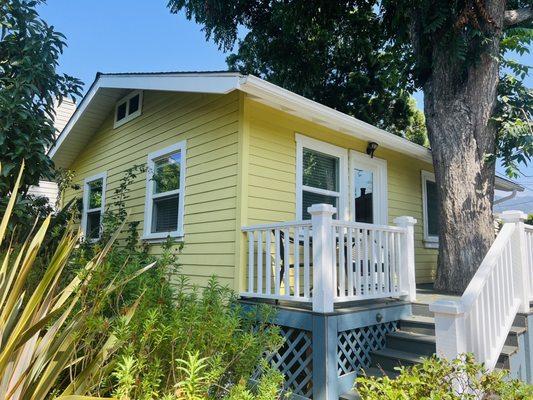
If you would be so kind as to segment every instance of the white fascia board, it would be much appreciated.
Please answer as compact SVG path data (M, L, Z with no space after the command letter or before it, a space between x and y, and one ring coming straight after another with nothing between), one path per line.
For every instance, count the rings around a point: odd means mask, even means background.
M59 149L72 128L76 123L85 110L88 106L100 87L100 79L98 77L82 100L79 106L69 120L57 138L56 142L54 144L50 149L48 155L52 160L57 151Z
M241 78L239 89L245 92L263 99L269 100L282 106L286 110L294 110L294 115L304 114L307 118L315 121L319 119L325 120L323 124L333 129L338 130L360 139L374 141L386 148L410 155L425 162L432 163L432 158L430 150L412 142L343 113L328 107L258 78L254 76L249 75Z
M80 105L74 113L50 150L49 155L52 159L62 144L72 128L89 105L100 88L129 89L171 91L182 92L210 93L215 94L225 94L238 89L241 75L237 73L214 73L210 74L194 73L190 74L140 74L108 75L102 74L98 76L89 91L83 99Z
M497 175L495 177L495 189L503 191L511 192L515 191L522 192L524 191L524 187L517 183L507 179L501 177Z
M102 75L99 80L101 88L109 88L151 90L204 93L223 94L227 93L238 88L240 75L236 74L154 74L134 75Z

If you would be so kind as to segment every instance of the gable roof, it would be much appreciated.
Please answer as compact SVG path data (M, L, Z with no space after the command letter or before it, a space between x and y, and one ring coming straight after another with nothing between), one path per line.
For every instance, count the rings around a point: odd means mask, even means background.
M207 72L163 72L141 73L98 73L87 93L50 150L49 155L57 166L67 168L86 145L117 103L129 90L150 90L197 93L225 94L237 90L246 93L254 100L296 116L344 133L362 140L378 142L380 146L403 153L432 164L432 157L429 149L348 115L282 88L252 75L244 75L235 72L219 71ZM520 190L521 186L509 181L518 188L501 190Z

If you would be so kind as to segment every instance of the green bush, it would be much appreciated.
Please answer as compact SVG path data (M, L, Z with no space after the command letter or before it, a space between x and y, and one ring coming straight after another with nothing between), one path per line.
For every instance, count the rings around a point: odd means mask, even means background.
M283 344L278 328L271 324L274 309L264 306L244 308L240 305L234 292L211 278L205 288L196 287L184 276L180 274L179 256L182 246L169 239L162 245L162 254L156 257L150 254L147 247L139 241L137 230L140 221L129 221L125 204L129 194L129 186L144 169L135 165L128 170L112 196L103 218L103 233L100 242L82 242L72 258L68 269L72 275L79 273L81 267L104 247L114 231L126 225L126 235L115 241L82 297L83 308L92 310L91 327L93 335L87 336L78 353L78 357L92 357L92 348L97 348L106 335L113 334L118 340L115 352L110 362L111 368L104 370L90 393L95 396L112 396L121 400L190 400L201 399L268 400L280 397L283 380L281 374L269 368L264 361L264 354ZM145 266L153 263L154 267L110 295L102 296L107 285L116 280L123 280ZM128 325L122 324L119 316L141 297L135 313ZM262 372L258 381L251 381L258 369Z
M518 380L510 379L507 372L498 370L489 373L481 364L477 364L472 355L466 355L450 361L432 357L424 360L422 364L411 367L398 367L399 375L392 379L387 376L379 377L360 376L356 382L356 388L363 400L410 400L433 399L445 400L488 399L517 400L527 400L533 398L533 387Z

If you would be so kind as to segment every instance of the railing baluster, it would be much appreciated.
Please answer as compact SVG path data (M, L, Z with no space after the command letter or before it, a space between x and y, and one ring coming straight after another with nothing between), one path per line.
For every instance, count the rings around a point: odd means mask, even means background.
M263 272L262 267L263 261L262 238L262 232L260 229L257 233L257 293L262 293L263 289L263 282L262 284Z
M248 292L253 294L254 290L254 234L253 232L249 232L247 233L248 237L248 244L249 242L248 251Z
M384 232L384 247L385 245L384 252L384 278L385 282L384 291L387 293L391 293L390 282L391 275L390 274L390 255L389 251L390 251L389 247L390 237L390 232Z
M274 281L275 289L275 295L278 296L280 295L281 271L281 256L280 235L280 229L275 229L275 265L275 283Z
M271 251L271 234L270 230L266 230L265 233L265 278L266 282L265 288L266 294L270 295L271 293L272 268Z
M337 268L339 278L338 282L339 288L339 296L342 297L346 296L346 285L344 255L345 244L344 239L344 227L338 227L338 246L337 244L338 252L338 270Z
M304 233L304 297L310 297L310 249L309 238L310 232L308 227L303 227Z
M355 235L356 256L355 261L356 259L355 266L355 289L354 294L361 297L364 293L362 291L362 273L361 240L361 234L360 229L356 228L355 231L356 237Z
M300 251L299 247L300 239L300 231L299 227L295 227L294 230L294 287L294 297L300 297L300 258Z
M348 274L348 296L354 296L354 275L353 252L353 228L347 228L347 236L346 255L347 253L346 267Z
M369 291L370 282L369 275L369 262L368 235L368 230L364 229L362 230L363 238L363 242L364 258L363 269L364 281L363 296L366 295L370 294Z
M284 275L283 279L284 285L284 292L285 296L290 296L291 292L290 283L290 242L289 229L283 229L284 239L284 261L283 259Z

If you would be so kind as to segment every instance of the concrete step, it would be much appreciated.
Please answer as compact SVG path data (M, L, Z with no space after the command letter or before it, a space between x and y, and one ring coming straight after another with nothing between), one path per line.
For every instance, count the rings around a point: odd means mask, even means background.
M435 336L426 334L407 332L401 330L387 334L387 348L408 352L429 357L436 352L436 340Z
M418 364L422 362L422 355L399 350L387 348L383 348L385 349L375 351L371 353L372 363L372 367L380 368L384 370L393 372L397 366L411 366Z
M435 322L433 317L422 316L416 315L412 315L414 316L407 317L401 320L399 326L402 331L421 334L434 335L435 333Z
M411 304L412 308L412 312L414 316L415 315L427 317L434 317L433 313L429 309L429 305L424 303L413 303Z
M506 339L505 345L510 346L518 346L519 340L519 336L527 332L527 327L512 326Z

